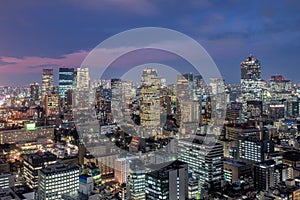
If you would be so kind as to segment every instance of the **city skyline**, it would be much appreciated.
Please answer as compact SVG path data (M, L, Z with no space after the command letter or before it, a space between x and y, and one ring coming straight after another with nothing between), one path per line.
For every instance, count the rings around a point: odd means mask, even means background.
M298 59L300 51L300 0L255 0L251 1L235 0L163 0L85 0L34 1L0 0L0 199L64 200L69 199L92 200L152 200L265 199L283 199L300 200L300 71Z
M169 28L185 33L195 39L205 48L215 61L225 79L229 83L239 83L239 65L250 52L261 61L263 79L267 79L270 75L281 74L296 83L300 82L298 75L298 61L299 47L297 42L300 36L297 24L300 18L298 14L299 3L295 1L276 1L271 4L266 1L251 1L246 4L242 1L230 0L225 3L205 1L198 2L194 1L188 1L180 8L173 5L171 1L157 2L128 0L123 2L115 1L94 2L90 1L83 3L77 1L56 3L48 2L33 3L32 1L18 2L16 7L13 1L3 3L1 10L0 24L2 31L0 41L0 85L22 85L31 83L31 80L39 79L38 75L42 68L53 67L55 72L60 66L73 67L79 67L81 63L89 51L102 41L111 36L127 29L148 26L155 26ZM15 79L15 75L22 76L22 79ZM162 61L170 61L170 58L166 58ZM50 18L47 13L54 13Z

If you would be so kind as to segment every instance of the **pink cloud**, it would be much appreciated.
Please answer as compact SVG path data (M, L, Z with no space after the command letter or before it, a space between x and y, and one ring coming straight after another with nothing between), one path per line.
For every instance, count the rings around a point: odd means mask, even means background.
M41 68L51 67L64 66L71 66L69 67L79 66L88 53L88 51L82 51L84 50L72 53L63 55L59 58L40 57L34 56L28 56L20 58L14 57L5 57L7 56L0 57L0 62L2 62L5 64L0 64L0 72L1 74L22 73L36 73L41 71Z

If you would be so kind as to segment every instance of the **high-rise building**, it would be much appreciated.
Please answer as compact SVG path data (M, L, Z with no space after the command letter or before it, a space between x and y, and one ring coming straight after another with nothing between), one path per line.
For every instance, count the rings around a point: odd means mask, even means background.
M254 184L257 189L261 190L265 190L267 191L270 187L274 186L275 177L274 175L275 165L275 161L273 160L269 160L267 161L266 161L254 164Z
M257 59L252 55L250 55L245 61L241 62L240 66L241 68L241 88L243 108L242 107L243 115L243 120L246 120L247 112L247 102L252 100L253 101L261 101L262 99L261 75L261 65L259 60Z
M194 74L190 72L191 73L186 73L181 75L187 80L189 84L190 98L193 99L194 97L193 88L194 90Z
M285 117L288 118L295 118L299 116L300 116L300 102L298 97L296 96L292 96L294 97L291 97L284 102L285 108Z
M94 115L94 111L95 110L91 109L92 105L92 101L90 101L90 86L89 84L90 80L89 73L89 69L87 68L77 68L76 77L76 87L75 87L73 92L72 93L72 104L74 119L77 123L85 123L90 120L93 119Z
M209 83L210 93L209 95L211 99L211 117L215 120L215 124L216 122L223 123L223 120L226 114L226 111L225 86L223 78L211 78Z
M42 89L41 100L44 101L45 101L45 96L52 93L54 89L53 80L53 69L43 69L42 78Z
M179 160L188 163L189 168L189 172L193 173L193 177L199 178L201 184L207 183L210 184L215 184L220 183L223 178L223 145L219 143L215 143L215 135L209 135L203 136L195 135L190 138L186 139L182 139L178 141L179 156Z
M145 177L145 183L146 181L145 189L146 199L153 200L175 200L188 199L188 164L177 160L169 165L154 171L147 173Z
M292 83L290 80L286 80L282 75L272 75L274 76L270 76L269 86L270 88L270 95L273 101L274 100L278 100L287 99L290 97L291 97L292 87Z
M204 85L204 81L201 75L195 75L193 81L193 88L194 92L193 90L194 95L192 96L194 96L194 100L196 100L201 101L203 93Z
M38 199L43 200L52 200L61 199L63 195L68 194L71 196L76 196L78 192L79 188L79 166L78 166L74 164L56 164L54 165L49 165L49 166L45 168L40 170L38 176Z
M77 83L76 87L79 89L84 89L89 88L90 77L89 76L89 69L87 68L77 68L76 79L76 85Z
M59 92L61 99L64 99L65 97L65 92L69 89L73 88L74 76L74 68L59 68Z
M127 178L129 171L129 160L125 158L119 158L115 160L114 171L115 178L120 184L125 183L127 182Z
M34 102L39 100L39 94L40 96L39 88L40 90L39 85L36 81L35 83L30 84L30 97L33 102L34 100Z
M187 101L182 101L180 105L180 115L181 119L177 122L180 127L180 129L182 133L183 134L187 133L188 134L195 134L197 129L198 128L201 121L201 105L199 101L191 100L185 100Z
M141 125L144 126L148 126L155 127L159 126L160 122L160 80L158 79L157 70L153 69L144 69L143 72L141 81L140 98L140 106L141 114L140 112L141 121Z
M185 105L184 102L191 101L191 97L190 82L185 76L179 75L177 76L176 91L176 114L177 124L181 126L182 126L182 120L184 116ZM188 75L188 74L186 76L190 77Z

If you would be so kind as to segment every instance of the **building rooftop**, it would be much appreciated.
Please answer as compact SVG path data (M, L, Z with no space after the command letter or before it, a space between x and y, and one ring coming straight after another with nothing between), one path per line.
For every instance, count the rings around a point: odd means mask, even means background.
M226 159L225 158L224 163L225 163L229 164L233 166L240 167L250 165L249 163L242 162Z
M285 152L283 155L283 159L289 160L292 161L300 161L300 153L296 151L287 151L289 152Z
M69 170L78 169L79 171L79 166L73 163L69 163L71 164L58 164L50 165L45 168L40 170L42 173L47 174L62 172L67 171L65 170Z
M255 166L264 167L262 168L266 167L275 166L276 162L273 160L268 160L266 161L254 164L254 166Z
M55 161L57 160L57 156L53 154L50 152L36 152L38 153L24 155L23 158L23 159L29 163L33 166L38 166L42 165L46 162L50 162Z

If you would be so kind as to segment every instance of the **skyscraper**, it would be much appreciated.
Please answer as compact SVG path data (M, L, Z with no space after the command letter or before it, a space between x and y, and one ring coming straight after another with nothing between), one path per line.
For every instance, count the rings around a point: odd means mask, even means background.
M90 90L89 83L90 81L89 72L88 68L77 68L76 77L76 86L74 89L72 97L72 103L74 119L78 123L85 123L89 120L94 116L94 110L90 109L91 107L91 103L92 103L89 98L90 94Z
M53 69L43 69L42 76L42 89L41 100L43 101L45 100L45 96L48 94L52 93L54 88L53 81Z
M38 83L36 82L31 84L30 85L30 89L29 87L30 91L30 97L31 101L35 103L35 102L39 100L39 96L40 94L39 90L40 88Z
M159 125L160 121L160 80L158 79L157 70L153 69L144 69L143 72L141 81L140 100L141 98L140 104L141 112L140 117L141 115L141 125L144 126L150 126L155 127Z
M89 88L89 83L90 79L89 74L89 69L87 68L77 68L76 79L76 83L78 84L75 86L79 89L80 87L80 89Z
M127 182L127 178L129 170L129 160L126 158L119 158L115 160L115 166L114 173L116 181L118 181L120 184L125 183Z
M74 77L74 68L59 68L59 91L61 99L65 98L65 94L66 90L71 88L73 87Z
M274 76L270 76L270 80L269 84L270 88L270 93L272 100L278 100L287 99L291 97L292 87L292 83L291 81L286 79L281 75L272 75Z
M240 66L241 68L241 89L243 105L242 110L243 114L243 118L244 122L246 120L247 112L247 102L250 101L261 101L262 99L261 75L261 65L259 60L257 59L252 55L250 55L245 61L241 62Z

